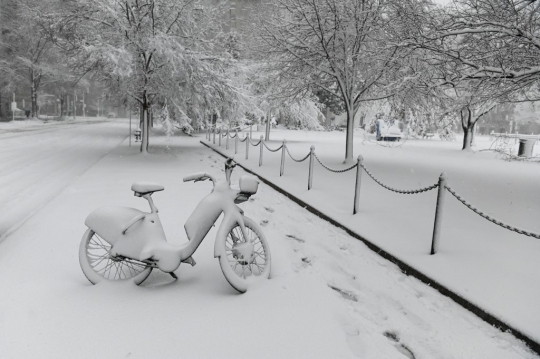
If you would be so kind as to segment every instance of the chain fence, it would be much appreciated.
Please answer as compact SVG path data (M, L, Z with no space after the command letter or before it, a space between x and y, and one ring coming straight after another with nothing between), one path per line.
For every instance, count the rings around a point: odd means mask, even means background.
M378 184L384 188L396 193L405 194L415 194L429 191L438 187L438 183L435 183L434 185L414 190L402 190L396 189L386 185L380 181L363 165L362 166L362 167L367 174L371 178Z
M467 201L460 196L457 192L447 185L446 190L452 194L457 200L477 214L485 219L506 229L517 233L535 238L540 240L540 235L520 229L504 223L486 214L472 205L472 204Z
M295 159L291 154L289 151L288 147L285 147L286 151L289 155L290 158L294 161L299 163L304 161L305 160L310 157L310 153L309 153L303 158L299 160Z
M276 152L282 149L283 145L282 145L276 149L272 149L267 146L265 142L263 142L263 145L271 152Z
M314 152L314 154L315 158L323 168L324 168L331 172L338 173L343 173L353 169L357 167L358 164L354 164L354 165L348 168L339 170L333 169L325 165L318 157Z
M262 140L260 139L255 145L251 140L250 138L249 140L250 144L254 146L255 147L259 145L260 143L261 145Z
M444 204L444 194L446 189L449 192L461 203L483 218L501 227L519 234L535 238L540 240L540 235L532 232L526 231L504 223L486 214L475 207L467 201L454 190L446 184L446 175L442 173L439 182L429 186L412 190L403 190L391 187L385 184L374 176L372 172L362 163L363 158L359 157L358 162L352 166L342 169L334 169L323 163L317 155L313 146L311 150L307 155L300 159L293 157L285 143L275 149L269 148L262 138L255 144L247 135L241 142L248 141L251 145L255 147L262 143L270 152L276 152L283 149L281 160L280 177L284 172L285 151L293 161L299 163L304 161L311 157L310 161L308 183L308 190L312 188L313 172L313 156L323 168L334 173L344 173L357 168L356 179L353 214L358 213L359 200L361 181L361 175L362 169L376 183L382 187L395 193L404 194L416 194L430 191L437 188L439 189L437 199L431 254L435 254L437 252L441 226L442 211ZM260 167L262 164L262 155L263 151L261 147L259 162ZM234 136L228 135L232 138L238 136L238 133ZM246 159L248 158L246 151ZM246 150L249 146L247 145Z

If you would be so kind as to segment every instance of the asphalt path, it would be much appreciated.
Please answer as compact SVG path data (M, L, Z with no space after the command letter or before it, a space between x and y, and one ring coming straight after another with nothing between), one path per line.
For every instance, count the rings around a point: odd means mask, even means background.
M9 129L0 131L0 243L38 210L52 199L78 177L124 140L128 134L128 123L126 119L102 120L81 120L74 122L65 122L49 123L44 125Z

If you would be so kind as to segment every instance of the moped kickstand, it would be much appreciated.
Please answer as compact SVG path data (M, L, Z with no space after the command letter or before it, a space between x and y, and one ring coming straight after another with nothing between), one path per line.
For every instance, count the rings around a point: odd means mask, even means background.
M190 257L185 260L181 262L186 263L187 263L191 265L191 266L195 266L196 264L195 260L191 257ZM176 281L178 278L174 272L169 272L169 273Z

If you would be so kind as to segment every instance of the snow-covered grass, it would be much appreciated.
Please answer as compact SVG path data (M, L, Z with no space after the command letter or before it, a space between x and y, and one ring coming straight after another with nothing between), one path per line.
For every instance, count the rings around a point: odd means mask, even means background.
M182 177L193 172L205 171L223 177L223 158L198 143L199 138L155 136L151 137L151 155L140 155L137 146L129 147L126 140L70 184L0 245L0 286L4 289L0 298L0 344L2 358L117 358L121 357L136 358L376 358L387 359L420 358L537 358L522 343L490 326L445 297L413 278L405 276L397 267L372 252L363 244L293 203L264 184L250 202L241 205L247 215L260 223L270 243L273 261L272 278L240 295L227 284L213 255L214 228L195 254L197 266L182 265L177 272L179 280L173 282L170 276L154 271L142 286L117 283L90 285L80 270L77 255L86 215L99 206L122 205L148 210L146 201L133 196L129 186L136 181L162 182L166 189L153 195L169 241L179 244L186 240L182 225L199 201L211 188L210 182L182 183ZM233 175L233 183L244 173L237 169Z
M478 216L447 193L443 214L441 244L438 255L430 255L437 190L415 195L396 194L381 187L363 172L359 214L352 216L355 179L355 170L340 174L331 173L315 162L313 190L307 191L308 161L296 164L286 155L285 176L279 177L281 152L271 153L265 149L262 167L258 167L259 148L250 147L250 160L244 161L245 147L243 142L235 159L379 246L534 339L540 342L540 306L540 274L538 263L540 252L540 240L508 231ZM366 167L381 181L394 188L409 190L434 185L443 171L447 174L448 184L468 201L490 215L504 222L540 234L540 189L540 168L538 163L502 161L494 152L461 152L461 142L444 142L433 140L409 140L399 147L385 147L375 142L365 141L364 133L358 130L355 134L355 158L362 153ZM337 169L347 167L343 164L345 132L313 132L276 130L271 133L270 148L277 148L285 138L291 153L297 159L305 157L312 143L319 158L330 167ZM479 137L477 141L477 149L490 148L489 137ZM234 153L234 143L230 141L229 155ZM254 133L254 141L262 133ZM223 139L221 150L226 147Z

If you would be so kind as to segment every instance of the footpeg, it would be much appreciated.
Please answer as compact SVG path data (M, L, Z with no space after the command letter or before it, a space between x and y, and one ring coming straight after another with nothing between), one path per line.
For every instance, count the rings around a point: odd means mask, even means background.
M195 266L196 264L195 260L191 257L188 258L182 262L185 263L191 264L191 266Z

